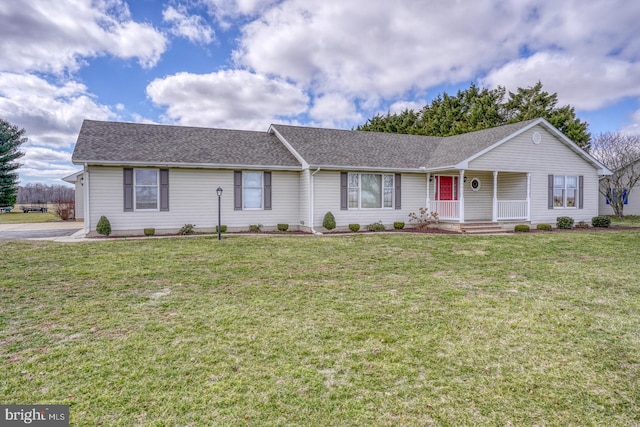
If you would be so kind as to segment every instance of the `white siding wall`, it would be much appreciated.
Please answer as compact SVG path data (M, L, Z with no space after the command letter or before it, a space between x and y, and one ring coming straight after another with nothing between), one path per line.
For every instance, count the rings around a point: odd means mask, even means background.
M272 171L272 210L238 211L234 210L234 201L233 170L169 169L169 200L170 212L123 212L123 167L91 167L90 174L91 231L95 231L95 227L100 216L105 215L110 221L114 234L140 233L143 228L156 228L156 233L173 232L186 224L196 224L196 230L214 230L218 220L218 210L216 190L219 185L224 189L221 200L221 223L232 229L247 229L250 224L261 224L267 229L275 226L279 223L287 223L294 230L300 221L298 198L300 181L298 172Z
M493 197L493 172L470 171L466 171L467 182L464 185L465 221L487 221L492 219ZM472 178L477 178L481 181L481 185L479 191L473 191L470 186Z
M624 205L623 212L624 215L640 215L640 185L636 185L636 186L628 196L628 204ZM606 204L606 198L603 194L599 194L599 215L612 215L614 214L613 210L610 205Z
M395 221L405 222L409 227L409 220L408 213L417 212L420 207L425 207L426 197L426 174L413 174L401 173L401 209L358 209L340 210L340 171L320 171L314 177L315 188L314 193L314 227L321 230L324 217L327 212L331 211L335 217L337 226L341 228L345 228L352 223L360 224L362 230L371 223L381 221L388 228L392 228Z
M596 168L568 147L560 140L540 126L535 127L471 162L468 169L477 170L494 170L512 172L531 172L531 223L555 223L557 216L569 216L578 221L590 221L592 217L598 215L598 177ZM548 174L559 175L584 175L584 209L548 209ZM540 132L542 139L539 144L532 144L532 135L534 131Z
M81 183L81 179L82 175L79 175L77 180L75 184L75 217L76 221L81 221L84 217L84 187Z

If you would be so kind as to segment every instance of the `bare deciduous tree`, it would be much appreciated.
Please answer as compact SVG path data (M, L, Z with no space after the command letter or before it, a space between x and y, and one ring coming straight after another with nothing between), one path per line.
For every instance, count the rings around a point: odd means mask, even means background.
M606 197L617 218L623 217L624 205L635 186L640 180L640 136L617 132L615 133L607 132L599 135L591 140L591 154L612 171L612 175L604 176L600 182L600 193Z

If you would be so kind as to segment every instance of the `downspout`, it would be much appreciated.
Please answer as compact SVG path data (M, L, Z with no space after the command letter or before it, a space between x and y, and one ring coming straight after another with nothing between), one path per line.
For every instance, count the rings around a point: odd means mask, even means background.
M85 235L89 234L91 226L90 205L89 201L90 193L89 189L90 185L90 179L87 162L85 163L83 173L83 179L84 189L83 188L84 196L84 229Z
M314 181L314 175L320 171L320 167L318 167L315 172L312 173L310 177L310 220L311 232L315 235L322 235L322 233L315 230L314 225L314 186L315 188Z

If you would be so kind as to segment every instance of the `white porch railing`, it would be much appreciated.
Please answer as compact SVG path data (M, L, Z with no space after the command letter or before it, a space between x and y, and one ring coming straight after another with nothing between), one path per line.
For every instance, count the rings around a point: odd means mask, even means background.
M497 200L497 220L513 220L528 219L528 200Z
M458 220L460 217L460 201L430 201L428 209L430 213L434 212L438 214L438 218L441 220Z

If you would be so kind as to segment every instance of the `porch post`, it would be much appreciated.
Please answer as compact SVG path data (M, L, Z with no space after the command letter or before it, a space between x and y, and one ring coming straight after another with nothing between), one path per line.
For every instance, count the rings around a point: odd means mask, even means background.
M497 187L497 183L498 171L493 171L493 206L492 211L493 209L492 220L493 222L497 222L498 218L498 204Z
M429 171L426 176L426 206L425 206L430 212L430 183L431 175Z
M531 173L527 173L527 216L526 220L531 222Z
M464 203L464 178L465 170L460 170L459 185L459 210L460 208L459 217L459 221L460 223L464 223L464 210L465 212Z

